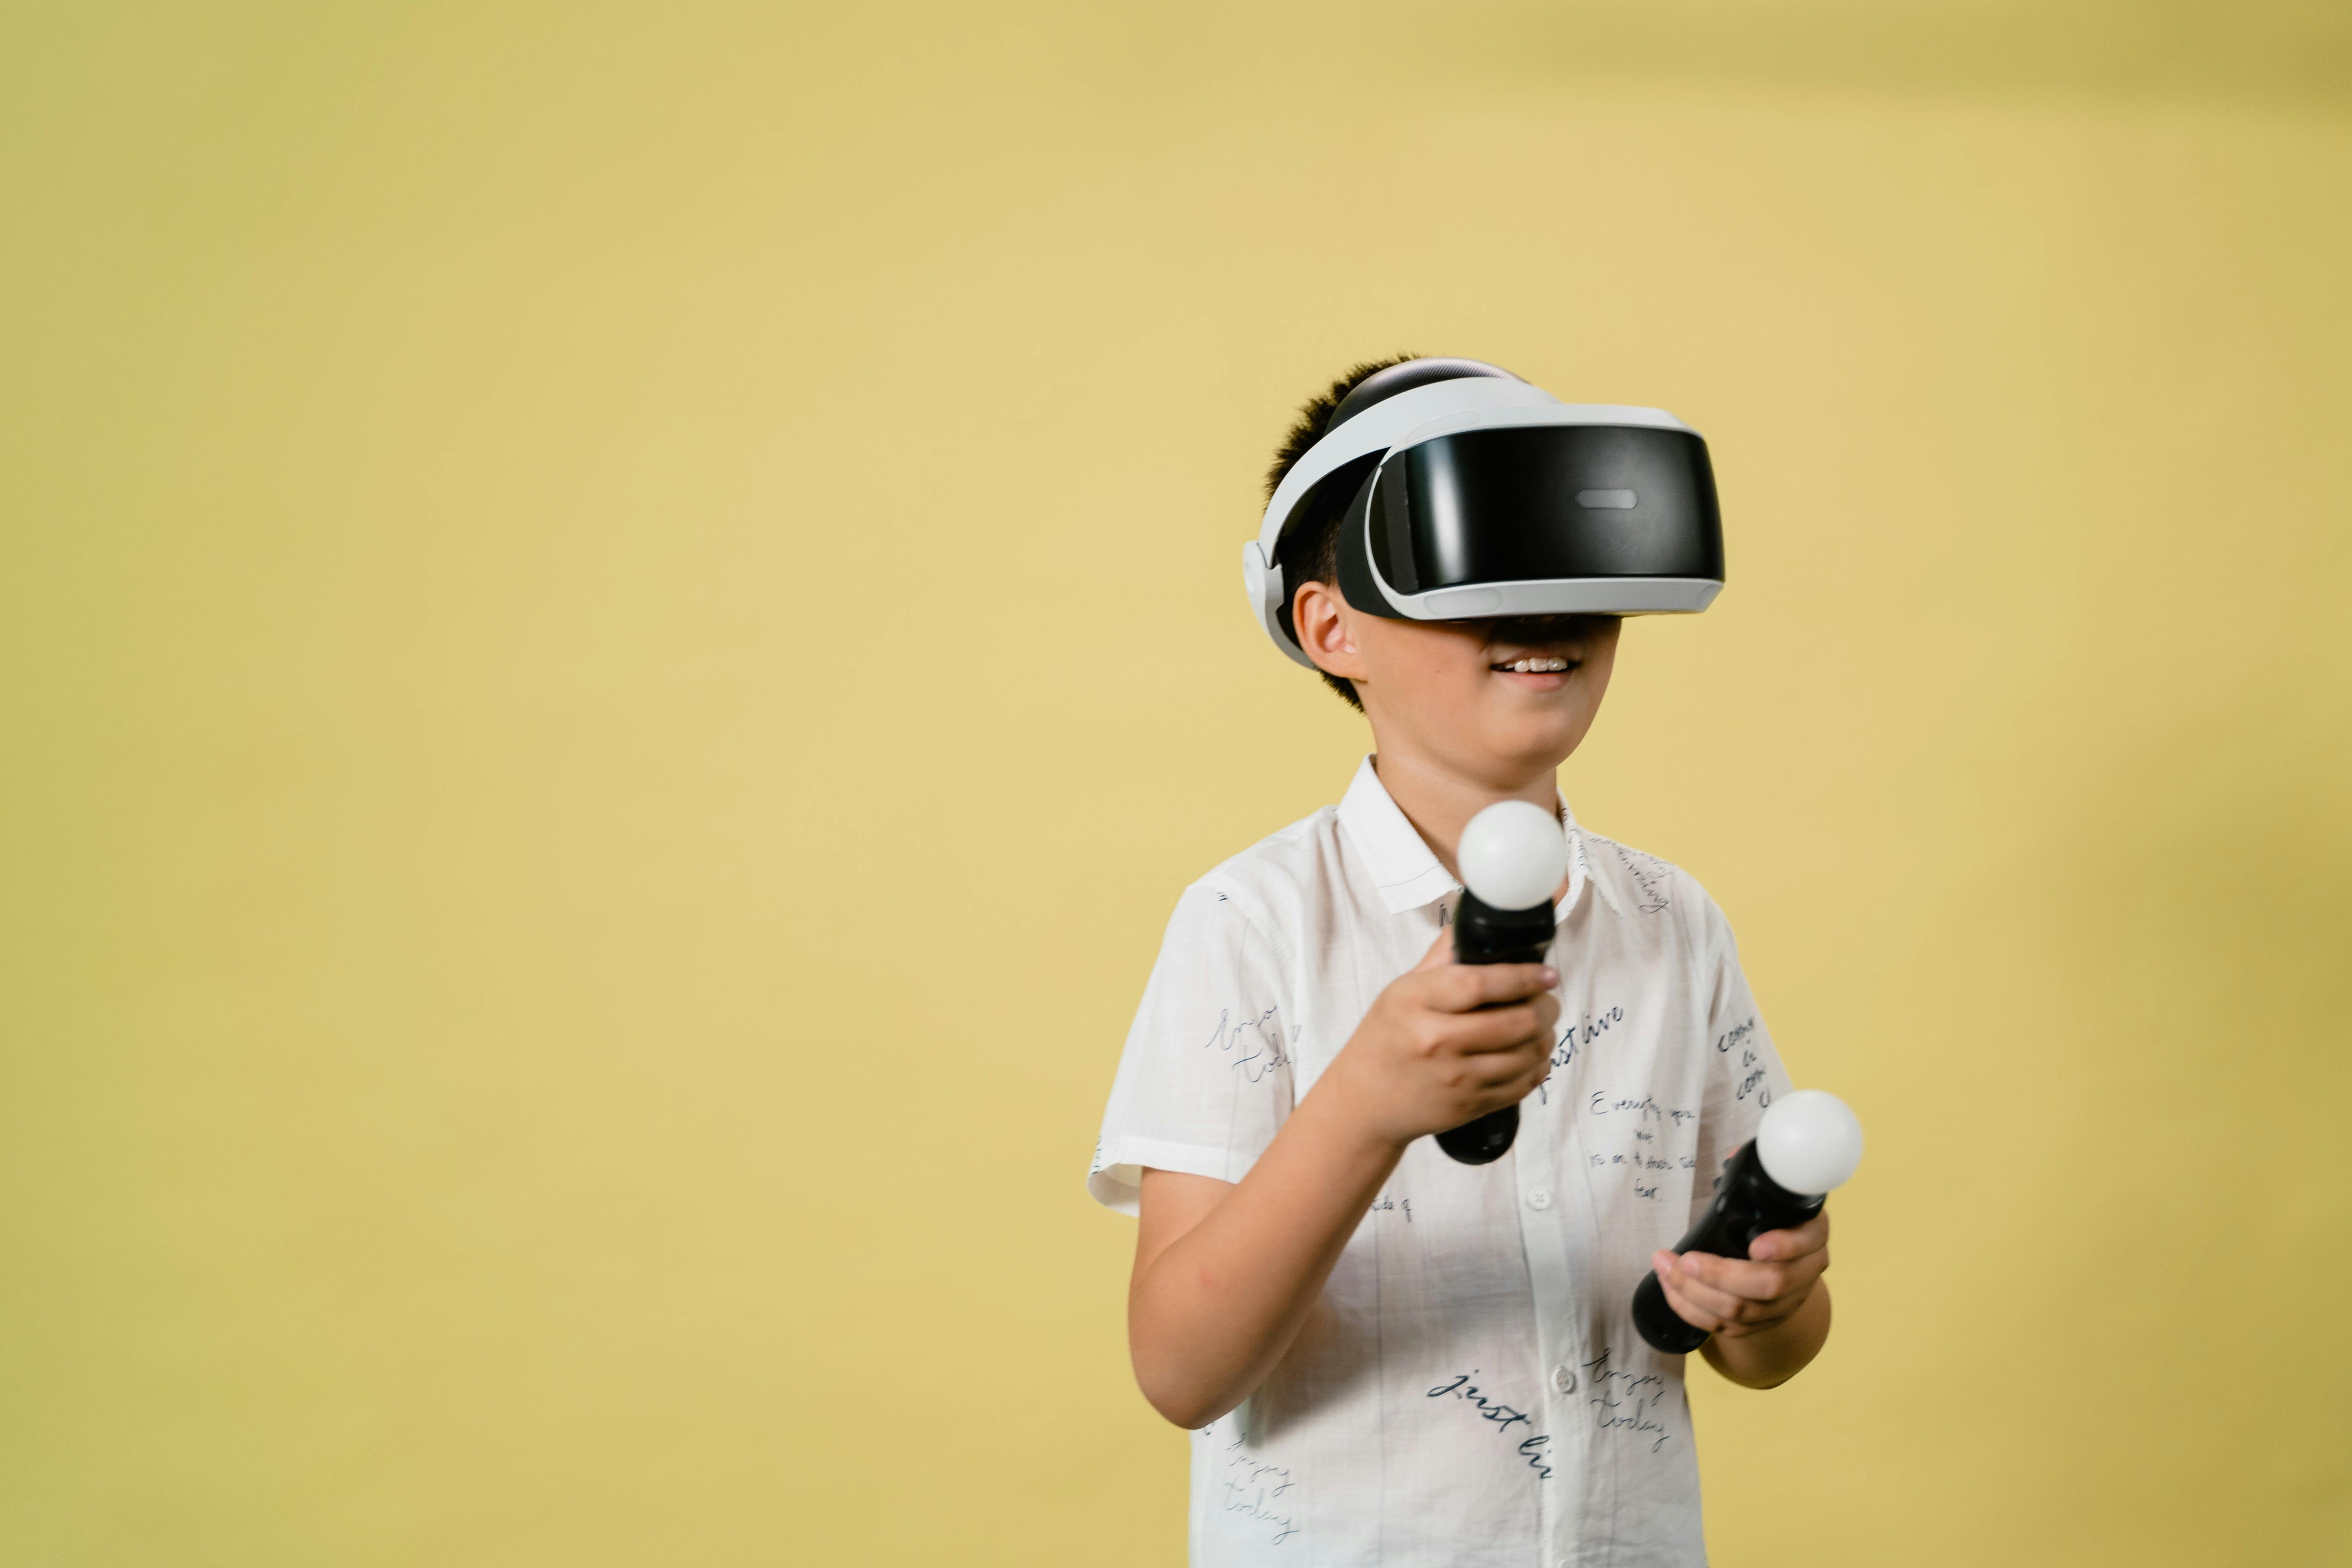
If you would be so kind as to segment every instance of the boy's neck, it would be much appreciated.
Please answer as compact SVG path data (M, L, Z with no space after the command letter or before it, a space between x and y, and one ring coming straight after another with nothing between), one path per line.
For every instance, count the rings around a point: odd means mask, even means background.
M1524 800L1556 814L1559 806L1556 766L1519 782L1475 777L1410 750L1381 746L1371 759L1381 785L1451 875L1460 878L1455 854L1460 837L1470 819L1486 807L1505 800Z

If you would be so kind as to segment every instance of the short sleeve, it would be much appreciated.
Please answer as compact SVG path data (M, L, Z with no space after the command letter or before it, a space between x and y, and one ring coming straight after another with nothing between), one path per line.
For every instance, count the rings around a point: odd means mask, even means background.
M1763 1110L1790 1088L1789 1080L1743 973L1728 921L1713 900L1694 887L1702 984L1707 997L1706 1087L1699 1126L1698 1180L1694 1182L1691 1216L1694 1223L1711 1199L1725 1163L1755 1136Z
M1131 1215L1138 1212L1141 1171L1150 1167L1238 1182L1271 1141L1295 1103L1290 1044L1297 1035L1286 1017L1276 953L1228 894L1204 883L1189 888L1178 901L1121 1056L1088 1178L1088 1190L1104 1205Z

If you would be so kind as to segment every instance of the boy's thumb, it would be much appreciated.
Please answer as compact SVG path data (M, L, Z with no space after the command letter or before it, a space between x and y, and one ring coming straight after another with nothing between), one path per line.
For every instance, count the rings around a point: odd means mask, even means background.
M1450 927L1440 931L1434 942L1415 967L1416 972L1443 966L1454 962L1454 934Z

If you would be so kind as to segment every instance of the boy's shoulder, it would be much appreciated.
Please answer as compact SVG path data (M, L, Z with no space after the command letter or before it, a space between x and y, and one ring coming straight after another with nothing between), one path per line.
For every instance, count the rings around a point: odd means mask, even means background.
M1382 868L1350 834L1344 804L1323 806L1229 857L1192 882L1179 900L1176 921L1189 927L1234 921L1272 949L1286 954L1318 944L1317 933L1328 933L1350 924L1349 911L1366 915L1383 902Z
M1195 881L1194 888L1238 905L1244 917L1270 921L1278 930L1286 928L1315 900L1331 897L1346 874L1338 805L1327 805L1269 835L1217 865Z
M1627 915L1653 917L1674 912L1705 896L1696 880L1678 865L1580 825L1576 827L1573 847L1584 873L1610 896L1609 901Z
M1727 925L1718 905L1695 876L1680 865L1578 825L1573 848L1585 875L1593 881L1603 901L1630 921L1670 920L1704 943Z

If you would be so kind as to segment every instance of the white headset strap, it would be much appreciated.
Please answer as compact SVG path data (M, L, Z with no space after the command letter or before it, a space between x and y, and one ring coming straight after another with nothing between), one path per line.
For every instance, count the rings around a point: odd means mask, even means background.
M1418 426L1451 415L1490 409L1558 405L1553 395L1524 382L1485 376L1454 378L1412 388L1375 404L1317 442L1284 478L1264 513L1259 543L1264 558L1272 562L1283 526L1301 498L1316 483L1347 463L1373 453L1386 451Z

